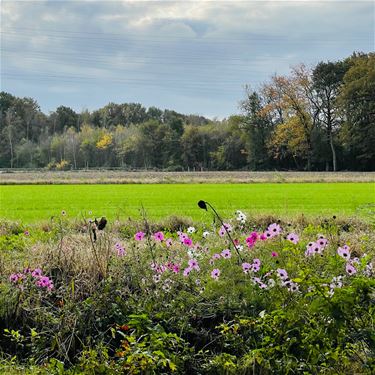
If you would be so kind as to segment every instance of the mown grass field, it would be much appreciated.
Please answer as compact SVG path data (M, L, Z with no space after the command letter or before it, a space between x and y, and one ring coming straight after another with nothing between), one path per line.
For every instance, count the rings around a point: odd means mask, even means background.
M20 220L27 224L48 219L59 214L64 210L70 219L103 215L110 219L140 218L140 207L144 207L149 219L159 219L173 215L188 217L201 222L208 220L209 216L197 207L197 201L201 199L211 202L223 216L231 216L238 208L252 215L263 214L275 214L284 217L296 216L302 214L309 216L332 215L361 216L363 206L375 203L375 183L312 183L284 184L263 183L259 184L152 184L110 185L7 185L0 186L0 217L12 220Z

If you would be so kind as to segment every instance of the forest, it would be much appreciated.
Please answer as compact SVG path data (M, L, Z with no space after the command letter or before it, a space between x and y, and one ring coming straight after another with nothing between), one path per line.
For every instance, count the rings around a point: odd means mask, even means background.
M120 168L125 170L146 169L171 171L202 170L290 170L323 171L354 170L364 171L375 170L375 53L362 53L358 52L340 61L319 63L312 68L302 64L292 67L288 75L273 75L257 88L245 84L243 97L239 104L238 113L222 120L210 119L194 114L182 114L172 110L164 110L154 107L147 108L138 103L108 104L102 108L92 111L84 110L79 113L63 104L48 114L42 112L36 100L28 97L20 98L6 92L0 92L0 168L6 169L21 168L46 168L50 170L65 170L89 168Z

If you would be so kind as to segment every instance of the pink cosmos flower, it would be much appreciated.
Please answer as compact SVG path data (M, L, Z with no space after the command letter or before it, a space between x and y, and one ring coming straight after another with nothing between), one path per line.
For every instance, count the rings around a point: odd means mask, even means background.
M252 271L254 272L258 272L260 269L260 264L257 264L253 263L252 266Z
M188 235L184 233L179 231L178 233L177 231L179 238L180 242L183 243L184 243L184 241L187 237L188 239Z
M321 248L317 242L309 242L307 246L306 247L305 255L307 256L311 256L313 255L322 253L323 249L324 248Z
M288 278L288 274L286 270L284 269L277 269L277 273L280 279L283 280L289 279Z
M316 241L319 246L323 249L328 245L328 240L322 236L319 236L318 240Z
M260 267L261 263L260 259L256 258L253 260L253 265L255 265L259 267Z
M117 249L117 255L120 257L124 256L125 254L126 256L126 252L124 248L122 247L118 248Z
M145 233L141 231L140 231L136 233L134 237L136 241L140 241L145 237Z
M19 275L15 273L14 273L12 274L11 274L9 278L10 282L15 283L17 283L19 279Z
M288 240L294 244L297 244L299 241L299 237L298 235L294 233L290 233L289 235L288 233L287 240Z
M221 255L217 253L215 253L214 255L213 253L212 259L217 260L221 258Z
M311 250L312 254L321 254L323 250L317 242L315 242Z
M222 257L227 259L231 258L231 253L229 249L226 249L222 251L221 254Z
M220 274L220 270L218 269L213 269L211 273L211 277L216 280L219 278Z
M224 223L221 227L219 231L219 236L222 237L226 234L226 231L230 233L232 232L232 226L228 223Z
M190 259L188 263L189 264L189 268L194 269L198 271L200 270L199 264L198 263L196 259Z
M337 250L338 255L347 260L351 259L350 258L350 256L349 247L345 245L344 247L339 247Z
M192 268L190 267L186 267L188 268L185 268L183 272L183 276L187 277L190 273L192 270Z
M264 233L263 233L259 236L260 240L265 241L267 238L266 234Z
M167 247L171 247L172 245L172 239L170 238L169 237L166 241L166 245Z
M346 266L346 271L349 275L353 275L353 274L357 273L357 271L355 267L349 263L347 263Z
M275 223L274 223L270 225L269 225L267 229L267 232L270 232L272 236L273 237L279 235L282 231L281 227L279 227L281 226Z
M38 278L41 277L43 272L42 271L40 268L36 268L32 273L32 275L34 278Z
M269 239L273 237L273 236L271 232L267 230L268 231L265 231L263 235L264 239Z
M159 232L154 233L154 236L153 234L155 241L160 242L164 240L164 235L163 233L159 231Z
M261 279L258 277L253 277L252 280L254 284L258 284L262 283Z
M246 274L251 270L252 266L250 263L244 262L246 263L242 263L242 268L244 273Z
M271 253L272 258L273 257L278 257L278 253L274 251Z
M46 288L50 290L51 290L53 289L53 285L52 281L49 277L45 276L41 276L36 282L37 287Z

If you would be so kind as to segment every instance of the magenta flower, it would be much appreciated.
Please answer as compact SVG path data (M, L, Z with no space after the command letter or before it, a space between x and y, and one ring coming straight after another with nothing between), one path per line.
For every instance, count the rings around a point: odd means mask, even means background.
M357 273L357 271L355 267L349 263L347 263L346 266L346 271L349 275L353 275L353 274Z
M255 244L258 238L258 236L257 232L253 232L246 238L246 242L249 248L252 248Z
M155 241L156 241L160 242L164 240L164 235L163 233L159 231L159 232L154 233L154 236L153 234Z
M145 237L145 233L141 231L137 232L134 236L134 238L136 241L140 241Z
M188 246L189 247L193 246L192 245L192 241L191 239L187 237L187 239L186 237L183 241L184 245Z
M288 233L287 240L288 240L294 244L297 244L299 241L299 237L298 235L294 233L290 233L289 235Z
M272 257L278 257L279 256L277 252L273 251L271 254Z
M226 249L222 251L221 254L222 257L227 259L231 258L231 253L229 249Z
M213 271L211 273L211 277L216 280L219 278L220 274L220 270L218 269L213 269Z
M178 273L180 272L180 265L178 264L174 264L172 270L173 272L177 274Z
M260 240L265 241L267 238L266 234L264 233L263 233L259 236Z

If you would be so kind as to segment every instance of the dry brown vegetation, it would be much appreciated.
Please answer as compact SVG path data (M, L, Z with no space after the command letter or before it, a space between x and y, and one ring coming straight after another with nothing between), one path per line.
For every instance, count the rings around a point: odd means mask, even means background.
M21 171L11 172L9 171L0 173L0 184L114 184L183 183L279 183L284 182L288 183L303 182L375 182L375 172L277 172L228 171L216 172L203 171L197 172L170 172L148 171L138 171L88 170L80 170L78 171Z

